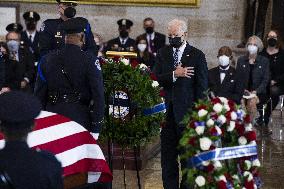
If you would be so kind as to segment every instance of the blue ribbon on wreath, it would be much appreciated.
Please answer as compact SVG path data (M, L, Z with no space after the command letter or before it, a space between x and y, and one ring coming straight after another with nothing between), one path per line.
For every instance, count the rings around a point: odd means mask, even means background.
M159 104L158 104L152 107L153 108L144 109L143 114L146 116L152 115L158 113L164 112L166 111L166 107L165 103L161 103Z
M237 158L257 155L257 147L254 143L254 145L245 145L232 147L218 148L215 149L210 151L201 153L189 159L187 163L188 167L192 168L193 167L198 167L202 165L202 162L214 160L223 160Z

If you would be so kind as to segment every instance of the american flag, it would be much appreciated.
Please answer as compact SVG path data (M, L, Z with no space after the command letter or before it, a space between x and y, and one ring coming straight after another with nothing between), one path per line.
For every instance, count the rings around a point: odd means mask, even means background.
M84 127L64 116L50 112L42 111L40 115L35 120L35 126L34 131L29 134L27 140L29 147L39 150L45 150L54 154L61 163L64 171L63 176L66 176L78 173L88 173L88 183L99 182L110 182L112 179L112 174L105 160L105 158L99 146L93 137ZM0 149L2 149L5 143L3 135L0 134Z

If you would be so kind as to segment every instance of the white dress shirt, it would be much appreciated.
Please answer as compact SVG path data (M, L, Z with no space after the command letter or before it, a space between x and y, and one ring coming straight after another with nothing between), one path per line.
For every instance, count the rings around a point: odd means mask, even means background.
M30 39L30 35L31 37L31 42L33 42L35 37L36 31L35 31L31 33L30 34L27 30L26 33L29 39Z
M221 83L222 83L226 75L225 73L220 73L220 79ZM226 70L226 72L229 68L229 66L225 69L223 69L219 67L220 70Z

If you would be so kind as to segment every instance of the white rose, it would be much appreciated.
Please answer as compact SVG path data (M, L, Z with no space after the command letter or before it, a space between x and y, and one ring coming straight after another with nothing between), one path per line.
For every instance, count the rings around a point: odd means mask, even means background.
M139 67L140 69L144 69L149 68L144 64L140 64Z
M207 126L210 127L214 125L214 121L211 119L209 119L206 123Z
M235 121L230 121L230 123L228 127L227 126L227 130L228 132L232 132L234 130L235 126Z
M215 126L216 132L217 130L218 135L221 135L222 134L222 130L217 126Z
M200 187L204 186L206 181L205 182L205 178L203 176L199 176L195 179L195 183Z
M256 145L256 141L252 141L248 144L252 145Z
M238 141L240 145L246 145L247 144L247 140L244 136L240 136L242 137L239 137Z
M245 131L248 132L253 130L252 124L251 123L245 126Z
M210 163L210 161L203 161L202 164L204 166L208 166Z
M233 120L233 121L237 119L237 115L236 112L231 112L231 120Z
M245 160L244 164L245 162L245 166L246 170L250 170L252 164L251 161L247 160Z
M220 101L224 104L227 104L228 102L227 98L223 97L219 97Z
M255 159L254 161L253 159L252 166L256 167L260 167L261 165L260 161L258 160L260 159Z
M198 135L202 135L204 133L205 127L203 126L197 126L195 129L195 130Z
M203 151L208 150L209 150L211 145L212 145L212 141L208 138L206 137L201 138L199 139L200 145L200 147Z
M254 189L257 189L257 185L255 183L254 185Z
M224 124L226 121L226 117L224 115L220 115L218 118L218 121L222 124Z
M218 103L213 106L213 110L217 113L220 113L222 111L223 107L220 103Z
M202 109L198 111L198 115L199 117L203 117L208 114L208 111L203 109Z
M229 105L227 104L225 104L224 107L226 111L229 111L230 109Z
M247 171L244 172L244 177L247 177L248 182L249 182L253 179L253 175L251 173Z
M239 176L235 174L235 175L232 176L233 179L239 181Z
M160 84L156 81L153 81L152 83L152 87L158 87L159 85Z
M121 60L125 65L129 65L129 59L122 58Z
M222 166L221 162L217 160L218 161L214 161L213 164L214 168L217 170L222 168Z
M218 181L222 181L227 182L226 177L223 175L222 175L218 177Z

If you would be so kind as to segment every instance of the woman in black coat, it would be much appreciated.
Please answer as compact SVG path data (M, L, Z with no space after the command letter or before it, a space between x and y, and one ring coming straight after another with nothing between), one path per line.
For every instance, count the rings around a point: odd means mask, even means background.
M268 87L269 89L270 96L272 101L272 109L273 111L279 102L280 96L284 94L284 51L282 48L282 41L278 31L276 30L271 30L267 35L265 45L265 49L260 53L261 55L266 57L269 59L270 65L271 79ZM268 124L271 113L271 108L267 108L265 114L264 118L265 124ZM270 107L270 103L269 106L267 107Z
M258 55L258 52L262 51L263 47L263 44L260 38L256 36L253 36L248 39L246 46L248 51L248 55L242 56L238 59L237 66L236 70L239 81L240 88L243 93L243 101L246 105L247 110L250 112L253 122L257 112L257 106L259 109L264 102L265 104L266 94L266 88L269 82L269 60L265 57Z

